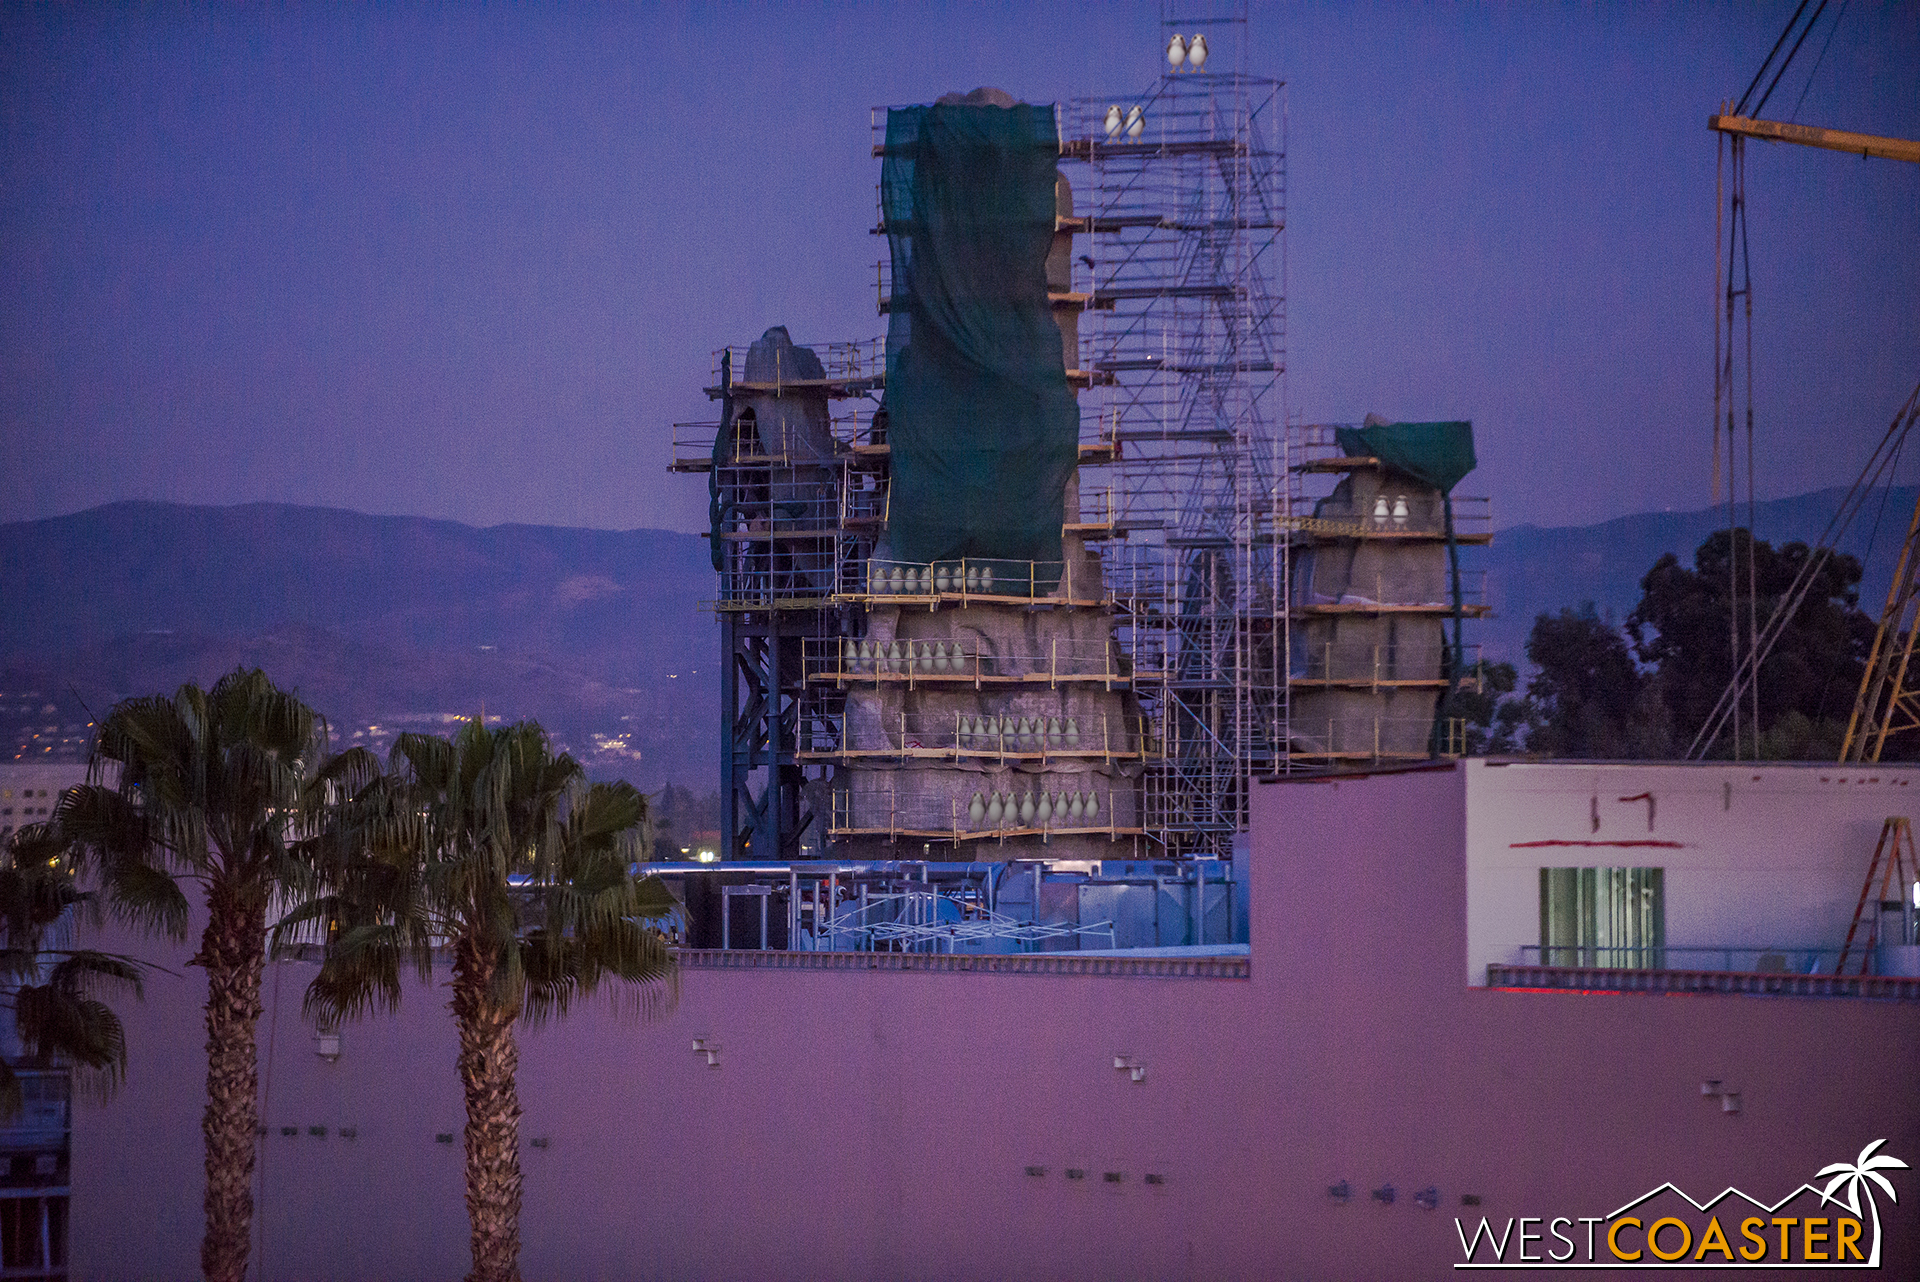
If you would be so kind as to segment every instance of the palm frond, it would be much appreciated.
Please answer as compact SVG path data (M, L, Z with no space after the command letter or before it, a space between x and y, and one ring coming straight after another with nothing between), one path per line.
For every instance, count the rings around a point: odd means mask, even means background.
M402 997L401 969L412 951L405 930L390 923L370 923L346 928L330 943L318 975L309 985L303 1001L303 1013L324 1023L355 1018L368 1013L398 1009Z
M144 998L145 965L125 956L91 949L75 949L48 954L57 958L48 975L48 984L83 997L95 997L109 991L122 990L137 999Z
M634 886L634 906L631 911L633 916L652 921L662 921L673 917L680 913L683 906L664 882L658 876L650 875L635 881Z
M116 915L130 924L180 940L187 937L191 906L175 878L163 870L135 859L126 859L112 864L103 870L110 906Z
M589 784L577 760L553 752L545 732L533 721L490 727L477 718L462 723L450 737L410 733L397 737L386 774L376 779L345 764L328 767L351 797L334 805L327 824L309 840L331 898L316 897L301 922L327 914L365 924L351 951L334 943L309 998L321 1012L357 1010L388 1001L399 955L438 935L485 959L488 1004L538 1021L565 1013L577 1000L616 980L633 1008L649 1014L670 1006L677 993L676 970L664 936L652 923L669 918L680 907L661 882L633 876L633 860L645 837L650 814L645 796L627 784Z
M15 1025L28 1058L52 1062L64 1062L102 1074L105 1089L117 1086L126 1065L125 1031L119 1019L106 1004L67 987L50 984L21 986L14 994Z

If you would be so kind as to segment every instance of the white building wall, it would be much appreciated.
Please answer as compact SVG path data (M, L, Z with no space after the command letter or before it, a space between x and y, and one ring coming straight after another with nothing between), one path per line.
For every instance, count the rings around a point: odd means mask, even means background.
M1920 813L1920 766L1839 767L1820 763L1535 763L1474 760L1467 763L1467 982L1484 987L1489 964L1532 962L1519 949L1539 943L1539 869L1543 867L1663 867L1668 946L1838 947L1844 940L1882 824L1889 816Z
M86 782L87 768L85 762L34 762L0 763L0 840L22 826L49 821L62 792Z

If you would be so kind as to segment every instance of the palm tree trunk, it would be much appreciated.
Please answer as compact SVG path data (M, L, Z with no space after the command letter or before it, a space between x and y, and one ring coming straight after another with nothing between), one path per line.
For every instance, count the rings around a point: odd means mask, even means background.
M514 1034L515 1009L497 1005L490 991L498 959L469 938L456 944L452 1006L460 1036L459 1067L465 1094L466 1200L470 1218L472 1267L466 1282L519 1282L518 1256L522 1182L518 1146L521 1111L516 1093L517 1049Z
M207 1034L207 1103L203 1119L205 1150L204 1233L200 1266L208 1282L243 1282L248 1266L253 1209L251 1188L257 1148L258 1104L256 1029L262 1010L260 996L264 957L265 910L217 881L209 888L209 918L195 962L206 969L209 989L205 1015Z

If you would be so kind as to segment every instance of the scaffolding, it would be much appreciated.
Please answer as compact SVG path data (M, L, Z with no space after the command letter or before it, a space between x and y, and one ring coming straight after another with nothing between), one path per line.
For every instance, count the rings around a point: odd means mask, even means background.
M1245 72L1244 16L1207 36L1239 53L1238 71L1168 72L1143 95L1079 99L1062 111L1062 167L1082 197L1086 252L1076 263L1075 291L1087 299L1079 333L1089 385L1083 400L1083 441L1099 446L1107 536L1098 543L1108 582L1118 598L1116 638L1136 673L1134 692L1161 748L1143 775L1143 825L1168 855L1230 855L1235 832L1244 830L1250 780L1286 766L1288 584L1292 516L1285 423L1285 87ZM1188 23L1169 22L1162 41Z
M842 699L813 697L805 675L808 647L835 646L861 632L859 596L844 589L865 586L873 545L886 517L886 446L871 435L871 400L885 379L880 343L817 344L808 349L823 366L821 377L735 378L735 371L748 369L754 348L733 346L717 351L707 394L722 410L718 421L674 424L672 471L708 475L719 595L711 604L720 619L722 654L721 849L725 858L791 859L824 856L829 848L822 783L832 767L817 749L838 742ZM759 432L758 409L794 401L828 406L829 447L801 449L788 432Z
M1448 591L1398 592L1389 583L1351 583L1333 600L1303 596L1293 578L1302 555L1342 543L1415 548L1487 541L1485 504L1457 499L1446 523L1431 504L1345 511L1324 494L1327 482L1380 463L1342 457L1329 426L1289 423L1285 395L1285 84L1246 72L1245 12L1205 25L1218 55L1204 71L1169 70L1143 94L1075 99L1057 107L1062 185L1047 287L1081 412L1077 471L1068 491L1061 562L908 562L886 555L891 462L881 401L886 361L882 342L815 345L819 376L738 377L750 354L737 346L718 353L709 393L722 407L720 422L675 425L675 469L710 475L725 663L724 859L844 858L863 841L962 844L1092 833L1151 858L1231 857L1255 776L1457 751L1461 735L1406 710L1432 707L1473 660L1461 646L1410 661L1407 645L1331 643L1330 620L1360 616L1439 634L1443 620L1485 613L1480 584L1455 572ZM1063 690L1115 695L1122 702L1077 716L1021 716L1018 709L926 703L938 691L977 697ZM1062 623L1029 654L1010 642L984 653L969 610L1098 617L1099 628ZM754 415L794 397L829 404L830 446L795 449L789 436L755 431ZM1001 770L895 799L888 762L902 769ZM1103 774L1004 786L1006 770L1044 771L1054 759ZM1322 731L1313 724L1332 694L1377 700L1370 717L1348 710ZM891 305L888 263L875 273L879 311ZM1059 822L1019 817L1045 797ZM874 155L884 153L886 112L874 112ZM1296 691L1314 705L1297 727ZM914 623L872 628L878 615ZM1166 22L1162 40L1194 23Z

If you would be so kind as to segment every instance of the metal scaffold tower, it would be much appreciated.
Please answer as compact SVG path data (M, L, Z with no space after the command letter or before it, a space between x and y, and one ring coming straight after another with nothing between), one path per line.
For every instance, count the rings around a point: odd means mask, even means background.
M1289 538L1292 516L1285 423L1285 91L1283 83L1246 74L1245 14L1220 21L1168 20L1162 39L1182 56L1144 96L1080 99L1062 109L1062 170L1076 186L1086 249L1075 271L1087 277L1080 343L1091 385L1082 399L1083 455L1106 459L1104 485L1083 470L1080 499L1083 524L1096 512L1103 524L1102 559L1119 614L1115 635L1136 674L1135 693L1160 750L1143 775L1143 825L1168 854L1225 856L1244 824L1249 780L1286 765ZM1238 70L1192 65L1209 45L1238 58Z
M1165 23L1168 70L1141 95L1076 99L1053 108L1040 148L1059 147L1044 300L1059 332L1066 385L1077 394L1078 445L1061 502L1057 560L903 556L900 531L925 513L893 506L906 405L880 343L796 346L782 328L719 354L710 394L722 407L720 422L676 425L675 470L708 474L724 643L724 859L929 857L935 845L989 858L1229 857L1247 823L1251 781L1260 774L1429 755L1434 704L1465 667L1457 638L1443 654L1439 619L1466 615L1454 567L1452 595L1355 548L1425 547L1436 568L1459 541L1450 498L1384 475L1382 459L1343 452L1330 427L1288 425L1285 389L1285 85L1248 73L1245 6L1233 17ZM902 300L899 243L877 274L879 310L897 321ZM887 132L922 108L875 112L873 155L899 158ZM927 224L889 211L883 194L879 230L893 238L923 236ZM1316 497L1306 487L1358 471L1371 478ZM1290 691L1318 726L1303 730ZM1301 590L1296 577L1328 590L1327 600Z
M884 450L867 442L865 412L854 412L882 383L880 345L869 342L795 347L776 329L759 343L720 350L707 393L722 410L719 422L675 424L673 471L709 476L712 553L720 590L713 604L722 631L722 849L725 858L780 860L823 856L828 848L825 749L839 744L838 702L807 697L807 656L835 649L837 638L858 632L858 606L840 588L863 581L875 534L884 522Z

